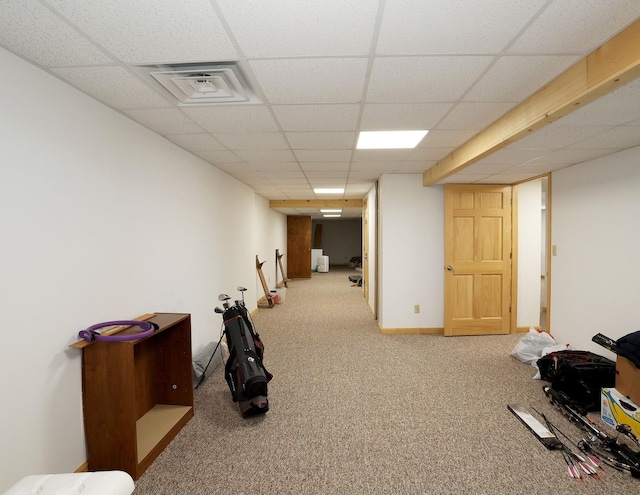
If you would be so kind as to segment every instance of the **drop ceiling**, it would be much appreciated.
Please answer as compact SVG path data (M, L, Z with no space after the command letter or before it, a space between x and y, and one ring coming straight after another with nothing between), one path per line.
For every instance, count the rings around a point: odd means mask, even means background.
M212 0L3 0L0 4L0 45L240 180L269 200L318 200L313 187L345 187L345 192L329 199L362 199L382 174L422 174L567 69L640 18L640 2L633 0ZM640 144L640 81L633 81L477 162L437 183L514 183ZM179 103L170 92L155 83L144 68L174 66L206 67L213 63L232 63L252 97L248 100L208 105ZM360 130L417 130L431 131L413 150L355 150L356 138ZM320 215L316 208L280 210L286 213ZM213 75L182 87L206 88ZM359 208L345 209L344 217L360 216Z

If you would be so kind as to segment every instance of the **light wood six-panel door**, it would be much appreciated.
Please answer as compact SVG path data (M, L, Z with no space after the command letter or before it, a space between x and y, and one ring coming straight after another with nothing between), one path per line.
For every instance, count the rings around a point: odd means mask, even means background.
M511 279L511 186L445 185L445 321L444 332L445 336L500 334L510 333Z

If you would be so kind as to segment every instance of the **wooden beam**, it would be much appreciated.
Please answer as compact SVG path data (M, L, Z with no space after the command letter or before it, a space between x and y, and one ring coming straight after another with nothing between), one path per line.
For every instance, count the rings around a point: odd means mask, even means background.
M559 119L640 76L640 18L613 38L579 61L520 104L423 173L423 186L429 186L465 168L488 155Z
M331 200L269 200L269 208L362 208L364 200L360 199L338 200L340 199Z

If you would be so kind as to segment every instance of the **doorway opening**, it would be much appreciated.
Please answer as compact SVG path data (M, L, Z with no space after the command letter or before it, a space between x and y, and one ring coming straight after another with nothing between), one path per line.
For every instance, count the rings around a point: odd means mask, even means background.
M362 218L351 218L347 219L312 219L312 226L313 237L312 244L312 257L311 261L312 271L317 271L319 257L323 256L328 258L329 266L360 267L362 262L361 257L363 246Z
M517 317L516 327L518 331L526 331L531 327L549 331L549 259L548 255L549 209L549 188L550 176L543 176L520 183L515 186L517 201L517 216L514 220L517 226L517 246L513 246L516 251L517 288Z

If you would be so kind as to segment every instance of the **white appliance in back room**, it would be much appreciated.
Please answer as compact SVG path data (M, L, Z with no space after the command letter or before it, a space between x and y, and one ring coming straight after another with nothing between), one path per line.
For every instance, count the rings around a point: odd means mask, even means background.
M329 271L329 257L325 255L326 256L319 256L318 259L318 272L323 272L325 273Z
M312 249L311 252L311 270L314 272L318 271L318 258L323 255L323 249Z

